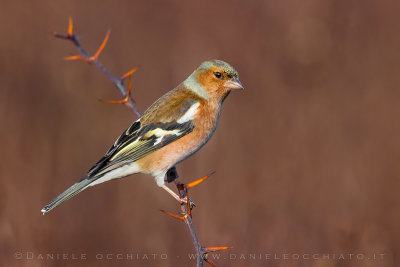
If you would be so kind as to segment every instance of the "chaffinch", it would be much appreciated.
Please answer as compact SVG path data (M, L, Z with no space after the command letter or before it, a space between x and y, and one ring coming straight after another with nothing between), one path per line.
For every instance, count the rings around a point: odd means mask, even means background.
M244 89L239 80L238 72L228 63L219 60L205 61L182 83L177 87L164 95L148 108L140 119L134 122L115 142L106 153L88 172L83 178L54 199L40 211L45 214L66 200L74 196L89 187L103 182L137 173L151 174L155 179L157 184L179 200L179 196L165 185L164 177L169 169L190 156L201 148L210 138L216 129L220 115L222 103L232 90Z

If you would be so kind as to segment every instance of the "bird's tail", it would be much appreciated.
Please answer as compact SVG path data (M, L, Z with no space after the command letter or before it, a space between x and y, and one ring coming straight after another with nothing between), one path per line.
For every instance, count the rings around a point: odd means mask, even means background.
M44 215L63 202L71 198L85 189L93 182L97 179L88 179L88 177L84 177L83 179L73 185L58 196L46 205L41 211Z

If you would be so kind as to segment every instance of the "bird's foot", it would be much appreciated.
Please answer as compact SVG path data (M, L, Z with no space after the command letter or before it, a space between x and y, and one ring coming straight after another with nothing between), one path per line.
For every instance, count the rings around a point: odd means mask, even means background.
M189 200L189 202L191 209L196 206L194 202L189 198L187 196L187 195L186 191L181 191L180 189L179 193L184 192L186 193L179 195L177 194L168 187L165 185L164 185L161 187L165 190L173 197L182 205L186 205L188 203L188 198ZM185 186L187 185L183 184L181 185Z
M184 210L183 216L181 216L175 215L166 211L162 210L161 211L168 215L181 220L185 220L191 213L191 210L196 206L194 202L189 198L188 189L193 187L201 183L202 182L214 173L214 172L210 174L190 183L186 184L183 183L176 179L174 181L178 189L179 193L179 195L178 195L168 187L165 185L161 186L165 190L177 200L181 203L182 210Z
M187 197L180 197L180 201L182 205L186 205L188 202ZM192 210L193 208L197 206L196 205L189 197L189 203Z
M160 210L164 213L178 219L183 220L187 219L188 216L191 216L191 211L194 206L194 203L190 200L187 190L186 192L186 199L182 198L179 199L183 202L181 202L182 216L176 215L171 213L164 210Z

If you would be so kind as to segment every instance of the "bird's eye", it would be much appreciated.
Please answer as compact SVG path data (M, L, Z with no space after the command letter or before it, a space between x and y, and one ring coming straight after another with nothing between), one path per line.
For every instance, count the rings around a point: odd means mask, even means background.
M214 72L215 77L219 79L222 79L223 77L223 75L219 72Z

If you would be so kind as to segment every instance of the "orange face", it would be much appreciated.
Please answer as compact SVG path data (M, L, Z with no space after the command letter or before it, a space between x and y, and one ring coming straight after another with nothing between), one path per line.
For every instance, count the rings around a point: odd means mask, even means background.
M208 96L213 97L220 99L224 97L230 90L244 89L239 79L237 71L231 66L227 63L217 60L212 61L203 62L197 70L197 81L204 90Z

